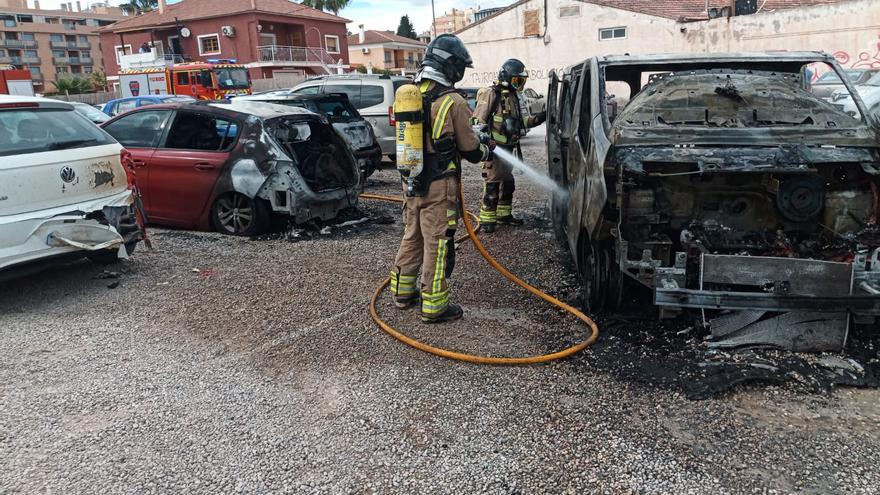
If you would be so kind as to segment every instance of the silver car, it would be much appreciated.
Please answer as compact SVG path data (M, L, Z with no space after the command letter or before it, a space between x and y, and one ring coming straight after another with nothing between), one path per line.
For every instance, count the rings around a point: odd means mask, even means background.
M401 86L411 82L409 78L397 76L358 74L348 74L346 75L333 75L316 77L303 82L290 90L292 94L345 93L363 118L372 125L383 154L393 159L396 152L395 143L393 113L392 109L395 91Z

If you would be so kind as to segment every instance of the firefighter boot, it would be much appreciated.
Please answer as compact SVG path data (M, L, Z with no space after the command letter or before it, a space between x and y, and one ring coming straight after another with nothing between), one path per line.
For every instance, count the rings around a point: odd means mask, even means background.
M451 322L462 318L463 314L462 308L458 305L454 303L449 303L446 309L441 313L435 316L428 316L423 313L422 318L422 322L428 324Z

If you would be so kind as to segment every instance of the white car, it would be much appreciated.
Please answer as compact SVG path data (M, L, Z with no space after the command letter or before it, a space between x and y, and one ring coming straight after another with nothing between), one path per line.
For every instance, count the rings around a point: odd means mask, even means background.
M111 262L132 252L143 233L136 220L133 192L122 160L128 153L110 136L79 113L69 103L43 98L0 95L0 272L8 273L7 269L50 258L85 255L98 262Z

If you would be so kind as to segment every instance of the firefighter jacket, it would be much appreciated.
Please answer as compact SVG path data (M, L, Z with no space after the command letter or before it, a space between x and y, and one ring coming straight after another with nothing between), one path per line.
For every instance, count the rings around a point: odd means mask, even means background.
M544 119L540 116L522 116L519 99L517 92L497 85L479 89L476 98L476 106L473 113L472 122L476 124L487 124L491 135L497 144L511 146L518 144L523 129L534 127L543 123Z

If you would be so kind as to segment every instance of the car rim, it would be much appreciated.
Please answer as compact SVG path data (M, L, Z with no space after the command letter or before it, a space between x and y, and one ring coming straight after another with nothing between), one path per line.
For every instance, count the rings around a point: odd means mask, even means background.
M239 194L230 196L226 196L218 200L217 214L220 224L227 232L239 234L248 230L253 222L253 209L250 201L245 197Z

